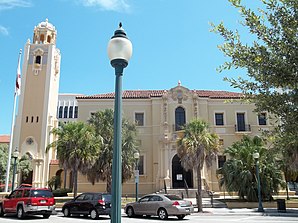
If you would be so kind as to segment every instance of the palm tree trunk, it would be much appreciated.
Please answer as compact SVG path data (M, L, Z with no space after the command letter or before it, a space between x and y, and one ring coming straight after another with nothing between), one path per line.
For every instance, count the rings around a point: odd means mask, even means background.
M78 171L77 169L74 169L73 173L74 171L74 197L78 196L77 195L77 185Z
M63 188L66 189L67 173L67 169L65 167L64 170L64 183Z
M197 197L197 202L198 212L203 212L202 203L202 188L201 179L202 181L201 176L201 170L198 166L197 173L197 180L198 180L197 182L198 186Z
M111 178L109 175L107 178L107 182L106 189L108 193L111 193L111 187L112 181L111 183Z

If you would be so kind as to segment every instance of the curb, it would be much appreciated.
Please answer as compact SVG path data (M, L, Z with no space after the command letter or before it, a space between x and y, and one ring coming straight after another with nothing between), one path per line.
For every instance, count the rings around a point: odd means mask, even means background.
M298 209L289 209L285 212L279 212L275 209L264 209L264 212L258 212L257 209L236 209L216 208L205 208L204 210L203 208L203 213L196 212L196 209L195 212L191 214L194 215L211 215L220 216L224 215L243 216L272 216L279 217L298 217Z

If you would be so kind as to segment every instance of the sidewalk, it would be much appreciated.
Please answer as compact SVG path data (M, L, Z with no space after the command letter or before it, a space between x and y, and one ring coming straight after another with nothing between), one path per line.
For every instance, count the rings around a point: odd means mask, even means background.
M277 209L267 208L264 209L264 212L258 212L256 208L252 209L244 208L235 209L221 208L203 208L203 213L201 213L197 212L197 208L195 208L195 213L194 211L193 215L217 215L219 216L226 215L253 216L257 216L255 215L266 216L283 216L294 217L298 217L298 209L287 209L286 212L278 212Z
M194 205L195 206L194 213L192 214L197 215L231 215L252 216L256 215L265 216L283 216L294 217L298 217L298 208L286 208L286 212L281 212L276 209L278 208L264 208L264 212L259 212L258 213L257 208L235 208L231 209L226 206L223 202L219 201L216 199L213 200L213 207L212 207L210 198L203 198L203 213L201 213L197 212L196 202L195 198L185 198L186 200L190 200Z

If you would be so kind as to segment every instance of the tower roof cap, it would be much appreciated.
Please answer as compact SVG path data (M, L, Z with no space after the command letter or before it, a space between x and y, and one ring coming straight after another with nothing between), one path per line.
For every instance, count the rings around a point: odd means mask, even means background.
M47 18L46 20L40 23L39 23L37 27L40 28L47 28L53 30L55 30L55 26L47 21L49 20Z

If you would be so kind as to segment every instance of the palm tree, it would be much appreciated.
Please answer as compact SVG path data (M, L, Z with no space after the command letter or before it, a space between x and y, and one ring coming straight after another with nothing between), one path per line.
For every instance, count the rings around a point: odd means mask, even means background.
M194 119L183 127L184 132L184 136L178 140L178 144L177 151L178 155L181 160L181 165L186 171L196 169L197 175L197 185L198 183L197 198L198 212L202 212L202 182L201 171L203 167L205 160L208 165L211 165L211 161L215 156L219 148L218 137L217 135L209 132L209 128L208 123L202 120L198 119Z
M92 167L85 172L88 180L93 184L97 181L101 180L107 182L106 191L111 193L112 169L113 147L113 135L114 128L113 124L114 120L114 115L113 110L107 108L106 110L95 112L88 121L89 124L94 127L96 133L98 137L102 138L102 144L100 152L95 163ZM132 177L133 172L134 168L134 158L133 154L137 151L136 142L136 129L134 124L132 124L125 119L123 119L122 122L122 182L124 182Z
M93 165L95 161L98 156L100 148L100 142L95 136L95 132L93 128L85 123L81 122L68 122L70 123L60 125L62 127L52 129L52 133L57 136L57 140L47 146L47 152L51 147L56 148L60 166L65 168L71 170L73 174L73 180L74 184L73 186L74 196L78 195L77 194L77 187L78 171L82 172L86 169Z
M264 140L257 136L251 138L248 136L244 136L242 140L234 143L229 147L225 149L224 153L230 157L218 171L220 178L219 182L221 187L223 184L228 192L238 192L239 198L243 199L245 198L249 201L258 201L257 192L256 162L253 157L253 153L258 152L260 156L259 158L260 182L263 201L272 199L273 192L277 192L280 186L284 186L280 169L275 153L271 150L266 148Z

